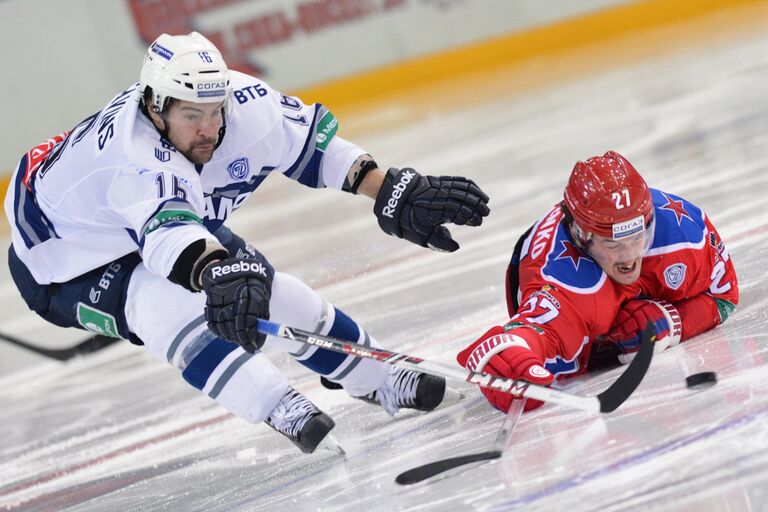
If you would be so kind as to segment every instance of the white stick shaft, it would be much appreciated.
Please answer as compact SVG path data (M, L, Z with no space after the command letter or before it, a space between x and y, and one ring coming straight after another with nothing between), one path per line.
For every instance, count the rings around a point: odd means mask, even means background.
M505 418L493 444L492 450L504 451L509 442L509 440L517 424L521 417L524 410L527 399L526 397L521 400L513 400L505 416Z
M412 365L410 368L456 380L463 380L487 388L508 393L514 396L530 398L546 402L555 403L573 408L589 411L600 412L600 401L595 397L585 397L559 391L552 388L535 385L524 381L511 379L480 372L476 372L461 368L451 367L438 362L425 361L418 365Z
M371 348L348 342L259 319L258 330L263 333L317 346L321 348L354 356L377 360L381 362L457 381L465 381L487 388L511 394L517 397L525 397L587 411L601 412L600 400L596 397L585 397L562 392L551 388L539 386L526 382L468 370L460 367L449 366L439 362L431 361L379 348Z

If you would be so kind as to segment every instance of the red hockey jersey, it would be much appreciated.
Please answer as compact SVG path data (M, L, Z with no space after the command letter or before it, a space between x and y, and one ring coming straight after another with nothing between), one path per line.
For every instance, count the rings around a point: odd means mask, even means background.
M655 226L652 243L643 256L641 274L638 280L630 285L616 284L587 253L579 249L569 234L559 205L553 208L535 224L523 241L519 257L514 257L508 271L507 288L507 302L511 318L505 329L526 339L538 338L546 368L555 375L574 374L584 372L594 340L607 333L622 305L628 300L636 298L664 299L675 305L683 321L682 341L707 330L724 321L738 303L738 285L733 263L718 233L702 210L683 198L651 188L655 217ZM518 272L519 286L511 290L517 279L510 279L511 272Z

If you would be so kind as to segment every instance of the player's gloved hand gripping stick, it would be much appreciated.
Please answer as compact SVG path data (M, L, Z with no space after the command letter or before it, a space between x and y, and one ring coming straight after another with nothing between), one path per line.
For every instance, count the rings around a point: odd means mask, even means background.
M202 273L202 285L206 294L205 316L209 327L215 334L240 345L249 353L253 353L263 345L266 337L255 328L256 318L269 318L269 303L274 271L265 258L247 259L232 257L210 264Z
M638 348L644 326L649 323L654 326L653 340L655 353L659 353L668 348L680 344L682 331L682 321L678 311L670 302L663 300L635 299L626 302L619 311L608 333L603 338L616 344L621 352L618 357L621 364L629 364Z
M606 390L594 397L586 397L532 384L526 381L510 379L427 360L378 348L367 348L357 344L259 319L257 323L257 330L261 333L285 338L336 352L380 361L389 364L458 381L464 381L522 398L528 398L554 403L581 410L606 413L614 411L629 397L640 384L650 365L653 354L653 345L651 338L654 326L648 325L636 356L619 378Z

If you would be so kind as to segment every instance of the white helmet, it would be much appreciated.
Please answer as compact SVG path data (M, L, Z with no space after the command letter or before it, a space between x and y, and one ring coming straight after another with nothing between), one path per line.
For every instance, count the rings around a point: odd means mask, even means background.
M151 108L158 113L165 107L167 97L197 103L215 103L229 98L231 94L230 73L218 49L207 39L198 32L193 32L187 35L173 36L163 33L150 46L145 56L140 75L140 89L143 97L147 85L152 88Z

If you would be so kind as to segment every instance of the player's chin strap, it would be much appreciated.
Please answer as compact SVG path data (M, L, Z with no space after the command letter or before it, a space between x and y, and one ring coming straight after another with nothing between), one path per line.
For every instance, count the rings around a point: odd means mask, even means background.
M646 327L637 355L615 382L604 391L596 396L588 397L560 391L547 387L537 386L524 381L506 378L453 366L379 348L369 348L357 344L259 319L257 325L257 330L264 334L288 339L328 350L358 357L376 360L385 363L449 379L468 382L516 396L554 403L581 410L606 413L614 411L630 396L639 385L649 368L653 355L653 345L651 338L654 331L651 323Z

